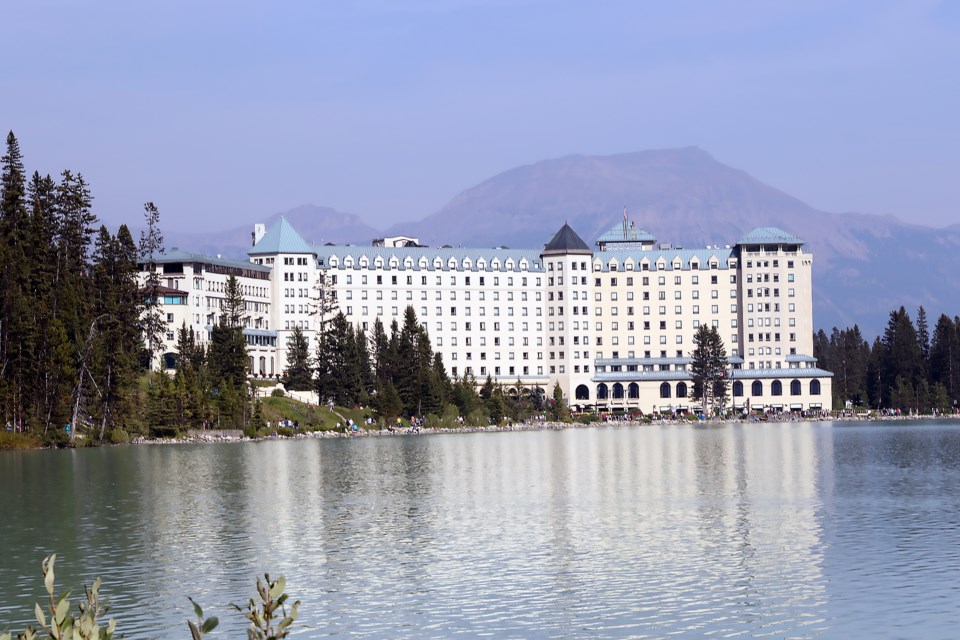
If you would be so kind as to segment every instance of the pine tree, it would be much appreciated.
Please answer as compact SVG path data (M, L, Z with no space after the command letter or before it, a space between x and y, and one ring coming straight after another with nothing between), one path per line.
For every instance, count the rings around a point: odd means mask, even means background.
M372 405L379 415L386 419L388 423L394 418L401 417L403 410L403 404L398 393L396 388L390 380L387 380L379 386Z
M32 390L32 411L41 430L48 428L52 412L51 404L57 401L53 381L57 373L52 360L57 347L52 340L53 331L56 272L55 236L56 232L56 184L50 176L42 177L35 171L28 187L28 197L30 204L30 238L27 248L27 259L31 265L29 291L32 302L30 323L33 328L34 338L33 354L34 364L31 371L29 386Z
M716 328L701 324L694 336L695 349L691 355L690 373L693 384L693 395L701 400L704 414L711 415L715 403L717 409L722 411L728 385L727 372L728 364L724 345Z
M482 400L478 393L476 381L471 374L467 373L461 378L455 378L452 385L451 400L458 408L462 416L466 416L472 413L482 405Z
M154 364L155 352L161 342L161 335L165 328L165 324L160 307L160 276L157 270L156 261L163 252L163 237L159 227L159 211L152 201L144 204L146 229L141 232L139 243L139 258L146 275L143 285L145 302L141 328L146 343L148 358L151 368Z
M565 420L569 415L569 410L564 399L563 392L559 384L560 383L555 383L552 393L551 411L553 419L560 420Z
M379 316L375 320L373 326L371 340L371 358L375 380L379 382L388 379L390 369L389 346L389 339Z
M929 380L929 360L930 342L929 327L925 309L922 305L918 308L916 326L917 338L921 359L921 376L924 381Z
M207 383L205 351L202 345L197 340L194 331L184 323L178 331L176 348L177 352L177 365L174 377L174 384L178 398L178 423L183 426L199 427L204 425L210 417L207 401L209 391Z
M913 405L904 404L906 399L915 404L918 385L923 376L923 366L921 349L914 326L905 308L901 306L899 310L892 312L882 340L883 350L880 363L882 391L890 406L902 409L906 409ZM902 392L905 387L915 390L909 394Z
M931 379L934 383L942 385L948 398L955 403L960 397L960 332L958 332L958 325L946 315L942 314L939 318L935 327L929 356Z
M360 387L358 398L359 404L368 404L370 396L376 388L374 374L371 363L370 351L367 337L365 332L361 328L356 328L354 336L356 345L355 348Z
M0 290L0 375L3 411L18 425L28 426L29 390L27 386L34 359L35 336L31 320L29 287L31 278L26 254L29 238L29 222L26 194L26 179L18 141L11 130L7 137L6 152L2 159L2 185L0 193L0 263L2 270L3 286Z
M245 311L245 305L237 278L232 275L227 278L219 319L212 329L208 358L211 383L214 389L215 401L221 425L226 423L235 427L244 426L248 398L247 377L249 364L245 338L243 334L243 315Z
M312 375L312 364L308 341L301 328L297 326L289 337L287 347L287 367L284 372L284 383L286 388L292 390L308 390L313 386Z
M311 313L317 320L318 331L323 332L326 328L327 323L334 317L334 313L337 309L337 298L334 284L335 280L334 276L326 270L319 272L316 283L314 284L310 307Z

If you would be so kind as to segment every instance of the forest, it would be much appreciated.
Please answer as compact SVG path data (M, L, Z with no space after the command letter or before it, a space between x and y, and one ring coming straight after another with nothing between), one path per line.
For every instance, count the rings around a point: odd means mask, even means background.
M81 430L89 441L125 442L133 434L161 436L210 425L257 430L264 424L260 404L247 377L245 344L240 323L243 301L234 278L228 284L224 308L206 346L185 326L178 333L179 364L173 375L148 372L163 324L159 307L159 282L151 259L164 251L157 207L148 202L144 207L144 229L136 241L125 224L112 234L94 215L92 190L80 173L65 169L56 177L27 172L17 139L11 131L6 139L0 197L0 413L5 434L27 434L41 444L66 444ZM412 307L405 310L402 325L394 320L388 330L378 319L368 335L331 308L325 310L313 353L305 336L297 330L290 343L290 358L283 380L288 389L310 390L342 407L371 407L380 419L427 416L444 425L462 416L475 425L543 414L555 419L567 417L560 388L546 389L463 378L451 379ZM903 307L891 313L885 332L870 344L856 326L814 335L814 354L822 368L833 372L834 408L855 407L925 412L956 408L960 394L960 318L940 315L931 333L923 306L918 309L915 322ZM140 282L141 267L149 276Z
M874 409L895 409L925 413L953 410L957 405L960 394L960 317L951 318L945 314L939 316L931 335L925 308L919 306L915 322L903 306L891 312L883 334L870 343L862 335L858 326L842 329L833 328L829 336L821 329L814 335L814 353L820 367L833 372L833 408L858 407Z
M17 139L12 132L7 137L2 163L2 193L0 197L0 263L3 285L0 295L0 411L7 431L30 432L47 444L67 440L72 430L67 426L82 423L100 438L137 418L137 384L146 356L142 339L146 306L137 279L138 255L152 240L145 236L138 245L124 224L114 235L93 215L91 189L81 174L66 169L56 178L35 172L27 176Z

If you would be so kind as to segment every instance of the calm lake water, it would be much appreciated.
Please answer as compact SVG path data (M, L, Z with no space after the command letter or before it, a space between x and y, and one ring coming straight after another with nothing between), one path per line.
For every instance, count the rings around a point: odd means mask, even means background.
M956 638L960 632L960 423L930 421L905 423L807 423L585 428L561 431L490 433L0 453L0 630L22 628L43 592L39 561L57 551L58 585L76 590L99 574L126 638L186 638L191 596L222 621L210 638L244 638L242 617L228 607L253 597L256 574L287 575L289 593L303 601L297 638L617 638L710 637L839 638Z

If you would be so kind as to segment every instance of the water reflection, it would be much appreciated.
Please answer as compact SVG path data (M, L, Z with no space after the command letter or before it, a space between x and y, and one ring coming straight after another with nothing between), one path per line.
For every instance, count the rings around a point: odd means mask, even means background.
M74 586L101 573L128 638L182 637L192 595L223 620L222 638L242 636L242 623L226 606L251 596L254 576L265 571L287 574L289 591L304 601L302 637L431 638L486 635L497 638L725 636L811 637L846 635L896 636L909 625L922 624L928 638L956 625L957 591L960 498L952 491L960 477L960 430L951 425L849 428L824 424L619 427L540 432L106 449L89 451L12 453L0 456L0 480L5 488L0 536L5 546L0 612L4 619L27 618L42 588L35 569L49 549L61 552L60 584Z

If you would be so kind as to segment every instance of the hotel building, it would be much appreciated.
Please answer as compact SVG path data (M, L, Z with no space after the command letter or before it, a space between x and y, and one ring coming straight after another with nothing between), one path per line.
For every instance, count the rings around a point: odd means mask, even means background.
M602 235L591 249L567 224L540 250L423 247L412 237L381 238L369 246L311 245L283 218L268 230L257 224L246 277L260 285L248 299L263 315L250 314L250 331L265 331L263 352L251 353L253 373L280 376L286 363L287 340L296 326L302 329L313 347L318 324L315 302L322 284L335 296L336 309L357 327L369 331L378 317L387 329L412 305L451 375L473 375L481 384L488 376L506 385L541 386L548 394L558 382L570 406L604 411L657 412L696 410L689 373L695 331L703 323L717 328L728 352L730 385L728 407L778 411L831 409L831 373L817 368L813 355L811 256L800 239L777 228L756 228L731 246L688 249L659 244L652 235L625 220ZM197 328L209 328L211 315L195 314Z

